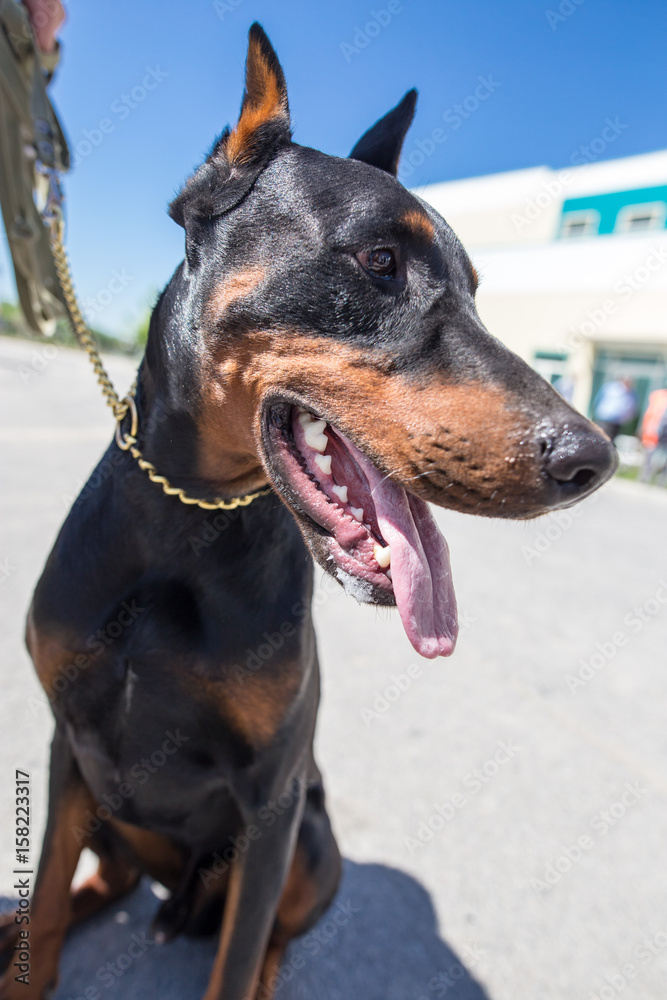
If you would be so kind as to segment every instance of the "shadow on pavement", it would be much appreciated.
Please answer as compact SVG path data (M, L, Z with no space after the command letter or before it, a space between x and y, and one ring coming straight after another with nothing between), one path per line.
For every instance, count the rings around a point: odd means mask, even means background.
M437 1000L490 1000L471 972L477 958L472 950L463 959L439 937L435 913L429 894L414 878L398 870L380 864L362 864L346 861L339 895L315 928L289 948L275 993L276 1000ZM146 880L132 895L71 933L62 956L60 985L52 1000L99 1000L116 997L125 1000L202 1000L215 951L215 938L196 940L182 937L164 946L156 946L147 932L159 901Z

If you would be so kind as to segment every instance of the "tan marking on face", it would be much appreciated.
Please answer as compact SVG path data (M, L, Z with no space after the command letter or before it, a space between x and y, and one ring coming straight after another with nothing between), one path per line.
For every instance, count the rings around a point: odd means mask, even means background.
M476 291L478 287L479 283L479 278L478 273L475 267L471 265L473 281L474 290Z
M269 396L294 395L349 436L384 471L418 495L447 507L484 513L507 513L513 501L526 505L520 498L541 487L538 463L529 439L531 423L500 388L480 382L449 383L433 377L428 381L411 380L387 371L388 360L378 353L320 338L282 331L248 334L234 347L221 350L207 379L201 425L200 474L209 479L213 471L238 487L262 481L261 420L262 402ZM215 455L215 464L206 465Z
M400 221L404 223L412 232L426 240L431 241L435 238L435 229L433 224L425 213L415 209L406 211Z
M212 490L228 496L240 496L264 487L269 480L258 457L257 443L254 437L252 404L242 380L240 367L243 363L237 355L235 360L231 357L222 363L215 361L203 387L203 407L198 423L198 470L201 477L211 485Z
M219 285L207 303L204 311L205 321L214 325L221 321L229 307L235 302L249 295L259 286L266 276L265 269L254 267L231 274Z
M273 118L287 115L286 96L279 86L278 78L262 53L260 43L254 38L250 38L246 69L246 93L241 114L238 123L226 142L225 153L230 160L241 164L251 159L254 151L256 133L260 126Z

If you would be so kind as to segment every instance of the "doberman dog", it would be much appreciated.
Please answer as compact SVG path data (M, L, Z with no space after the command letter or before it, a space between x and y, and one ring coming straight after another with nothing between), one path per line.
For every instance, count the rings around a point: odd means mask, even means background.
M249 35L245 90L238 124L225 132L170 206L170 215L185 230L185 257L155 306L137 388L140 448L157 469L195 497L235 497L270 488L246 507L215 515L166 495L113 442L96 478L72 507L37 587L27 626L27 644L55 715L48 821L30 918L30 986L16 982L11 963L17 927L5 926L2 1000L43 998L57 979L59 953L68 928L131 891L145 872L171 890L156 914L152 931L161 942L181 932L220 934L205 1000L269 997L287 942L313 925L335 895L341 866L312 749L319 692L318 663L310 606L314 559L362 603L397 606L409 640L426 658L452 653L457 628L448 549L425 503L491 517L527 518L574 503L601 485L615 470L615 453L609 440L484 328L475 310L476 273L447 222L395 178L400 150L415 109L414 90L366 133L345 159L293 144L284 74L263 29L254 24ZM99 854L99 872L72 893L71 885L83 846Z

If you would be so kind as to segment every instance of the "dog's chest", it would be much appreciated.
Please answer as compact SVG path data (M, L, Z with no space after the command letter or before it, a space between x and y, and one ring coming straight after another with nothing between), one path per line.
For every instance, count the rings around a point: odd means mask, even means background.
M282 742L304 743L312 729L317 705L316 682L312 658L299 653L275 634L254 658L220 660L203 654L195 642L195 650L161 657L155 644L142 656L135 641L132 649L110 649L89 675L70 686L61 699L71 742L82 774L97 801L117 819L150 828L183 841L199 845L216 842L235 820L234 796L241 776L264 766L263 761L279 757Z

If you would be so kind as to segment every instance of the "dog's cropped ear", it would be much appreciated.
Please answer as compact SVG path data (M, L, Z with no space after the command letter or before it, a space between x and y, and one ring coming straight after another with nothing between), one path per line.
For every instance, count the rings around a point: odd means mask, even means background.
M179 225L186 225L188 217L210 218L219 215L233 207L245 196L259 174L280 148L291 143L291 126L285 78L276 54L261 26L255 22L250 28L246 65L245 88L238 122L231 131L228 127L216 142L206 161L186 183L183 189L171 204L169 214Z
M249 33L249 43L247 56L245 89L238 123L225 142L224 154L231 163L242 164L251 162L258 156L264 156L268 150L291 140L289 108L285 78L275 52L259 23L253 23Z
M350 158L364 162L396 176L402 145L413 118L417 99L417 91L413 89L408 91L398 105L381 118L364 134L351 151Z

